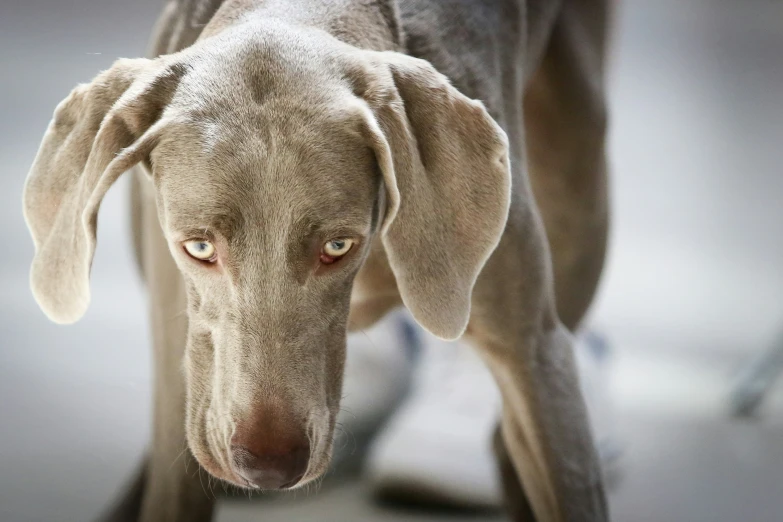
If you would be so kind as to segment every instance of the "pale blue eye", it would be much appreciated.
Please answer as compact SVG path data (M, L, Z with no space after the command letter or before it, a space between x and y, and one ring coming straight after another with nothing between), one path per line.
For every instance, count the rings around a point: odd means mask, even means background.
M184 244L185 249L188 254L197 259L205 261L212 259L216 251L215 247L210 241L196 240L189 241Z
M329 256L334 257L339 257L345 255L351 248L354 242L350 239L344 238L339 239L334 239L329 241L325 244L323 248L323 252Z

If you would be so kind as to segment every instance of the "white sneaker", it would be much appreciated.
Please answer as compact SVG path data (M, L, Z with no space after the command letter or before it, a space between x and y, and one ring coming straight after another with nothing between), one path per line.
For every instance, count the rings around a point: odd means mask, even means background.
M470 347L464 344L443 342L423 332L424 340L420 363L415 370L411 393L370 447L365 470L374 491L381 498L475 509L500 508L502 501L501 487L492 447L492 437L501 412L501 398L490 372ZM603 361L607 347L591 337L580 339L577 346L578 364L583 377L582 383L591 419L606 424L609 416ZM609 428L594 426L600 452L602 437L608 437ZM605 443L606 448L613 448L611 444Z
M490 441L501 410L500 395L489 371L471 348L461 344L442 341L422 331L424 340L419 362L414 374L412 392L372 444L365 469L374 490L381 497L482 508L499 506L500 502L500 486Z

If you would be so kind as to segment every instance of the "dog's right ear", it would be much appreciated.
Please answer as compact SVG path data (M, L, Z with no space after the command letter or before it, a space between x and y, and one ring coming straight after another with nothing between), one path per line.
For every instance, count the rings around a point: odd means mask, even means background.
M56 109L26 181L23 199L25 220L32 235L36 250L31 269L30 282L36 301L49 318L58 323L73 323L85 313L90 298L89 274L95 247L98 209L105 193L121 174L143 159L154 146L163 122L161 117L186 69L185 65L164 57L155 60L123 58L88 84L76 87Z

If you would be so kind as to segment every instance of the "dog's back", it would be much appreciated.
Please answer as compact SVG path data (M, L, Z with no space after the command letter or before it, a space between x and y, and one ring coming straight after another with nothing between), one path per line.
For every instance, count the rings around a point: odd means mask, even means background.
M498 86L509 87L518 82L519 78L529 76L542 53L560 4L556 1L540 0L402 0L399 5L406 48L410 54L430 61L438 70L447 75L458 88L467 95L484 101L492 112L499 112ZM519 99L512 101L518 105ZM493 114L497 119L501 114Z

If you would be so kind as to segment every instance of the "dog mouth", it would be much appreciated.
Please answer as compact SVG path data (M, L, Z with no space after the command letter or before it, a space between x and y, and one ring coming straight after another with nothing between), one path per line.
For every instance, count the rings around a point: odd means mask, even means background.
M203 457L193 453L201 466L212 476L238 488L254 491L291 491L302 487L321 478L328 467L328 459L311 459L304 474L279 485L269 486L262 483L254 482L250 479L243 476L243 473L232 467L227 468L218 464L212 455ZM326 460L327 464L321 464L319 460Z
M297 489L317 480L323 476L330 463L333 433L329 437L324 430L319 430L314 422L308 422L307 436L309 443L306 454L295 457L300 471L292 471L287 464L281 467L279 458L267 456L259 457L244 449L231 444L235 426L217 426L210 422L204 422L201 434L196 440L188 440L191 452L201 467L214 477L234 487L254 491L288 491ZM327 426L334 424L327 421ZM207 413L205 420L210 417ZM285 463L289 460L286 455Z

